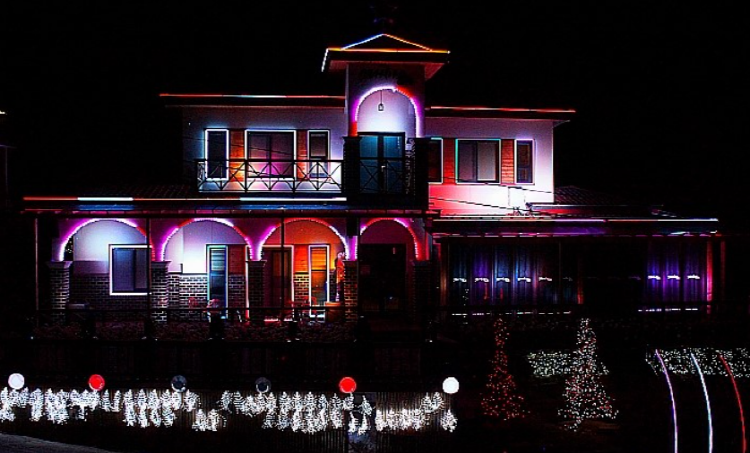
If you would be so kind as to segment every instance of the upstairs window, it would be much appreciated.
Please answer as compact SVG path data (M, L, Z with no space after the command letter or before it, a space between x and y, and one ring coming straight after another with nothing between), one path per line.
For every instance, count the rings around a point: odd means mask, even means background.
M442 169L443 167L442 155L443 157L443 140L439 138L434 138L429 141L427 152L428 182L433 183L442 183L443 175Z
M204 154L206 177L209 179L227 179L228 163L229 139L229 132L225 129L209 129L205 131L205 139Z
M528 140L518 140L516 143L516 183L525 184L533 183L533 152L532 141Z
M329 150L330 146L329 131L325 130L312 130L308 132L308 156L311 161L317 161L310 163L310 176L318 178L326 177L327 173L327 162L329 159Z
M457 140L457 181L467 183L478 183L499 182L499 140Z
M148 292L148 270L149 250L146 245L110 245L110 295L146 295Z
M252 176L263 177L273 176L280 177L290 177L294 175L296 142L295 131L248 131L246 133L246 152Z

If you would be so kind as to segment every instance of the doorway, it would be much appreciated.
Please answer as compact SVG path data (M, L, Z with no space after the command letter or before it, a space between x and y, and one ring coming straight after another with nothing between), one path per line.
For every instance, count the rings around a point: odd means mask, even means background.
M360 244L358 251L359 271L359 293L358 297L361 312L369 317L394 318L402 314L406 307L406 249L404 244Z

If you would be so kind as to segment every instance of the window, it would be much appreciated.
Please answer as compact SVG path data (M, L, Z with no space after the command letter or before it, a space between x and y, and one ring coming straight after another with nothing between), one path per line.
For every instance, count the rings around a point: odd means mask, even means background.
M228 266L227 267L228 254L226 245L207 245L207 252L208 274L208 299L213 302L212 306L218 308L226 308L228 284L227 272Z
M229 135L228 130L220 129L209 129L205 131L205 145L204 154L206 175L208 179L227 179L227 167L229 144Z
M321 161L319 162L310 162L310 176L315 178L326 177L328 172L327 169L327 162L329 159L329 131L314 130L308 131L308 156L311 161Z
M146 245L110 245L110 295L146 295L148 292L148 270L149 250Z
M516 183L533 183L533 151L532 142L529 140L518 140L516 143Z
M499 170L499 140L457 140L457 167L458 182L498 182Z
M435 138L429 141L427 152L428 182L433 183L442 183L442 157L443 139Z
M292 177L294 173L295 144L296 142L295 131L246 131L246 154L249 161L251 176L264 177L272 176L283 177Z

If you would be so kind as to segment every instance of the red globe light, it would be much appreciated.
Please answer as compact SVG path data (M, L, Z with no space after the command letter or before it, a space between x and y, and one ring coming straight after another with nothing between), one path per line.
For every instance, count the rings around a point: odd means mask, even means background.
M356 389L356 382L353 378L349 377L345 377L340 380L339 385L339 390L343 393L353 393Z
M89 387L94 391L100 391L104 388L105 384L105 380L102 376L97 374L92 374L94 375L91 375L88 381Z

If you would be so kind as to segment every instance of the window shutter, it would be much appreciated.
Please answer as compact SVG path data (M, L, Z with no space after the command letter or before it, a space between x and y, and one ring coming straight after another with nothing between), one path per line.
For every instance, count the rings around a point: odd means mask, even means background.
M515 184L515 169L514 154L515 140L509 139L501 141L501 184Z
M246 246L241 244L237 245L228 245L228 270L229 274L235 275L239 275L244 274L245 268L245 254Z

